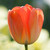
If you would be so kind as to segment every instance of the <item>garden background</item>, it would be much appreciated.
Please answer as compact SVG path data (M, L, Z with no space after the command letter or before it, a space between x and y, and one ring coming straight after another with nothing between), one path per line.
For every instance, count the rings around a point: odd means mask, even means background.
M44 14L44 22L43 27L41 31L40 35L37 41L34 43L28 46L28 50L50 50L50 0L0 0L0 50L25 50L24 45L19 44L13 40L11 36L9 31L8 24L7 20L8 10L11 10L13 7L18 6L24 6L25 4L29 4L36 8L41 8L43 10Z

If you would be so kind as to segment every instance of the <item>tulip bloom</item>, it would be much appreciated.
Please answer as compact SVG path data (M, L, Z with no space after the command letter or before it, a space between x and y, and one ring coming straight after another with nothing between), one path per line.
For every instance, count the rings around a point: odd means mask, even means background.
M15 41L21 44L30 44L36 41L40 34L40 30L41 31L44 19L43 11L41 9L32 7L32 6L27 4L24 6L20 6L22 7L18 6L14 7L12 10L8 11L8 23L11 35Z

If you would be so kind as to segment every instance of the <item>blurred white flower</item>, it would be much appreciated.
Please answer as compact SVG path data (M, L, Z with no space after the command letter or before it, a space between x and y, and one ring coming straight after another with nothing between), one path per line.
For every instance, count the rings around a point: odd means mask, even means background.
M5 47L6 49L4 50L21 50L25 49L24 46L25 45L21 45L14 41L12 42L5 43Z
M8 9L6 7L2 6L0 6L0 19L4 19L7 18Z
M50 0L43 0L44 2L50 6Z
M9 40L8 36L5 35L0 33L0 42L5 42Z
M42 46L42 50L50 50L50 39Z
M4 26L8 24L7 21L8 20L0 20L0 29L4 27Z
M28 50L35 50L34 46L33 45L33 44L29 45L28 46Z
M0 33L0 50L5 50L5 42L6 44L9 40L8 36L4 35Z

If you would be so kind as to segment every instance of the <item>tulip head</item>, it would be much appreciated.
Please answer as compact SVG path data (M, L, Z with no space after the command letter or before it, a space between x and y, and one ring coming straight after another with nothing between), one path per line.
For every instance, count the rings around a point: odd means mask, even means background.
M41 31L44 19L43 11L41 9L32 7L33 6L27 4L24 6L20 6L22 7L17 6L12 9L13 10L8 11L8 24L11 35L15 41L21 44L30 44L37 40L38 36L39 38L40 31Z

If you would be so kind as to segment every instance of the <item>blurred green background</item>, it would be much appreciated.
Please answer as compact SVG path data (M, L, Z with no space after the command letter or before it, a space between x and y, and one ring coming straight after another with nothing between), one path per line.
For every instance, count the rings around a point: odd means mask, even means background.
M25 50L23 45L21 45L14 41L11 37L8 26L7 18L8 10L11 9L16 6L24 6L25 4L29 4L36 8L41 8L43 10L44 14L44 22L43 27L41 31L41 33L37 41L34 43L28 46L28 50L50 50L50 0L0 0L0 50Z

